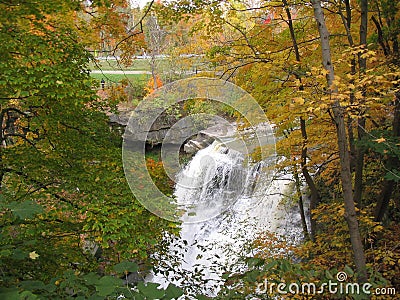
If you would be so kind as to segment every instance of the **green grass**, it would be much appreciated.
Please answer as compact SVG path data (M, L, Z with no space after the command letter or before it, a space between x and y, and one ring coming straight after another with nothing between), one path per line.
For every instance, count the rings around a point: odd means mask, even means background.
M149 71L151 70L150 65L150 61L146 59L136 59L138 60L134 60L132 64L128 66L122 65L124 64L119 63L115 60L99 60L95 63L90 63L90 65L89 65L91 69L96 70L100 69L104 71L107 70L128 70L145 71ZM158 59L157 62L157 67L162 69L167 68L170 62L168 60Z
M117 83L124 79L125 79L132 83L135 82L140 82L147 83L150 77L150 75L146 74L95 74L91 73L92 78L99 80L99 82L103 79L108 83Z
M130 66L125 66L115 60L99 60L95 62L91 62L89 66L91 70L101 70L105 72L110 71L142 71L147 72L151 71L150 63L150 59L135 59ZM157 59L156 65L156 69L158 74L168 74L172 69L176 68L184 70L188 70L188 68L191 64L196 65L196 61L199 58L184 58L175 60L171 60L167 58L168 59ZM103 78L107 83L117 83L124 79L129 80L132 84L136 82L143 82L147 83L151 75L145 74L93 74L92 72L91 76L99 81Z
M98 60L89 64L90 69L94 70L98 70L100 69L104 71L109 70L121 70L144 71L151 71L150 59L134 59L131 65L126 66L119 62L115 60ZM175 67L180 66L186 69L191 69L190 65L191 66L199 65L199 58L194 57L190 58L183 58L167 59L169 58L161 59L156 59L156 68L159 73L163 73L165 71L170 71L171 67Z

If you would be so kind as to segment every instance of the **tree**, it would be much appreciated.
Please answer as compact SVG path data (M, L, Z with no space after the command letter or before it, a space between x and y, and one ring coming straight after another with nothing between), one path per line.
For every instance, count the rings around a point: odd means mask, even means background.
M390 71L398 71L400 54L398 42L398 36L400 31L398 15L399 11L399 4L389 1L373 1L371 6L376 10L372 16L372 20L376 29L376 39L385 57ZM376 221L381 222L389 206L390 201L396 185L399 181L399 177L395 173L400 164L398 155L391 154L385 162L385 168L388 173L382 184L382 188L378 196L377 202L374 213L374 217ZM393 81L393 87L395 90L395 95L392 107L393 114L392 127L388 137L397 141L400 137L400 98L398 78L396 75Z
M316 226L316 221L313 217L313 211L317 206L320 200L320 196L314 180L310 174L308 170L307 163L307 147L308 139L306 125L306 121L302 115L299 120L300 122L300 127L302 138L302 142L300 163L301 167L302 173L308 186L310 190L311 195L310 200L310 209L311 213L310 222L311 226L310 231L311 238L315 238ZM301 62L301 58L297 41L295 31L293 24L292 15L290 8L287 1L283 0L284 9L286 13L287 19L287 25L288 25L295 55L295 59L299 64ZM300 82L299 90L304 92L304 87L301 83L302 80L299 72L295 72L295 76ZM305 219L303 209L304 211L304 206L300 203L300 209L302 217L301 219ZM295 173L294 175L297 187L299 183L298 175ZM306 222L303 220L303 227Z
M157 218L145 210L132 195L124 179L120 154L121 138L111 133L105 111L111 109L108 103L97 99L93 83L89 75L88 64L92 57L87 50L85 40L76 26L76 15L82 8L77 1L47 1L0 3L1 15L0 40L2 44L0 68L0 118L2 126L0 134L1 143L0 152L0 218L1 230L0 255L2 286L22 290L26 281L39 281L56 287L57 278L64 282L60 292L65 294L65 285L69 284L63 276L64 272L86 274L101 269L108 274L110 264L126 259L145 261L156 246L166 228L173 225ZM101 247L103 263L98 260L99 253L94 249ZM84 250L93 246L93 255Z
M341 179L346 213L346 220L348 224L351 241L353 249L354 259L360 282L366 282L368 277L366 267L366 263L363 246L359 229L355 205L353 198L351 173L349 151L347 141L347 136L345 122L345 111L336 95L338 91L334 84L335 76L331 54L329 38L329 33L326 26L324 15L320 0L313 0L312 3L314 9L314 13L318 26L321 41L322 55L322 62L327 73L326 77L328 86L327 91L332 98L332 109L337 131L337 138L339 150Z
M162 53L162 51L165 46L165 31L159 26L158 21L156 15L153 14L148 18L146 23L147 33L147 42L151 60L150 59L151 72L152 76L153 90L155 90L160 87L158 83L160 79L158 77L156 70L157 59L159 58Z

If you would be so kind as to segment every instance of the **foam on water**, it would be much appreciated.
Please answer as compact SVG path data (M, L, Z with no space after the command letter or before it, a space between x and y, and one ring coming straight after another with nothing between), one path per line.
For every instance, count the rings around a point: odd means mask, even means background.
M216 141L211 145L199 151L178 175L175 193L178 205L187 211L182 217L183 222L181 226L180 237L174 240L170 246L169 259L173 257L177 259L172 271L167 274L152 274L146 280L159 283L165 287L171 282L180 286L190 286L203 281L202 292L210 296L215 295L223 283L222 274L227 268L234 266L240 255L246 252L246 245L253 240L259 231L268 231L287 236L292 240L301 237L300 217L295 206L282 203L282 195L288 192L290 180L288 176L278 179L273 178L274 173L270 165L274 160L248 164L247 159L243 153L228 148ZM160 256L159 260L169 258ZM197 271L201 270L201 276Z

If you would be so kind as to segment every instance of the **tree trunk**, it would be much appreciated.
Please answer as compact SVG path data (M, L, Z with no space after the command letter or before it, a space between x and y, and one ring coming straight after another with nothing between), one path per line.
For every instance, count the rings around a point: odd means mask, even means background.
M297 195L299 200L298 199L299 210L300 208L300 213L302 224L304 237L306 240L310 239L308 228L307 224L306 219L304 208L304 204L302 195L301 190L301 183L299 178L297 168L296 170L297 165L293 167L293 170L296 188Z
M345 17L341 10L338 12L342 19L342 22L345 28L347 37L350 47L354 47L354 41L351 33L352 17L352 9L349 0L344 0L345 5L346 9L346 15ZM348 136L350 151L350 166L352 171L354 170L356 163L355 164L356 156L356 150L355 146L353 129L354 129L353 125L354 119L350 116L348 116L347 121L347 126ZM350 73L353 77L356 73L356 59L352 58L350 63L351 65L351 69ZM350 91L349 100L351 105L353 105L355 101L354 91ZM354 84L354 79L352 78L349 82L349 84Z
M311 239L314 239L316 231L316 221L313 217L312 211L316 208L320 200L320 196L313 179L309 172L306 164L307 160L307 136L306 123L303 117L300 117L300 123L302 138L301 165L302 173L310 190L311 195L310 206L310 223ZM287 0L282 0L285 7L285 11L288 19L288 24L289 28L294 51L296 59L300 63L301 59L294 28L291 14L290 9L288 5ZM301 77L299 75L297 71L294 76L301 81ZM299 88L300 91L305 90L302 84ZM298 176L297 172L294 176Z
M301 116L300 120L300 124L302 136L302 141L301 162L301 166L303 175L310 190L311 197L310 202L310 208L311 214L310 222L311 230L311 238L314 239L316 232L316 225L317 227L316 221L313 217L312 211L316 208L320 200L320 196L317 188L315 184L313 179L309 173L306 163L307 163L307 142L308 138L307 136L305 120Z
M333 102L331 107L333 112L336 125L340 161L340 169L345 211L345 217L348 225L354 258L354 262L357 268L358 278L360 282L366 282L368 278L367 273L365 255L360 233L353 195L349 152L347 142L345 119L345 109L341 106L337 96L337 88L333 87L334 75L334 70L331 58L331 52L329 38L329 33L326 25L320 0L311 0L314 10L314 15L316 19L321 40L322 54L322 60L324 68L328 71L327 77L328 91L330 92Z
M356 150L355 170L354 191L354 201L356 205L360 208L362 207L362 202L363 180L364 160L365 152L360 145L357 145ZM366 118L362 117L357 121L358 128L357 129L358 137L358 141L362 140L365 134L364 130L365 126L365 119Z
M354 202L361 207L362 194L363 186L363 179L364 159L365 151L361 146L357 146L356 153L355 179L354 188ZM361 18L360 29L359 33L360 35L360 44L363 48L363 49L367 50L367 36L368 14L368 0L360 0ZM364 111L360 111L360 117L358 120L357 126L358 140L361 141L365 134L365 127L366 121L364 115ZM359 55L359 74L361 78L365 75L367 66L367 59L360 54ZM365 88L362 92L365 100Z
M378 198L374 213L374 220L377 222L381 222L384 216L389 205L390 199L395 185L395 181L386 179L384 179L382 189ZM400 93L396 93L395 105L393 122L392 124L393 136L400 137ZM399 158L391 157L385 164L385 168L389 170L392 169L398 169L400 165Z
M400 56L398 43L396 25L391 28L390 24L393 24L395 17L398 13L398 10L396 2L388 2L389 6L385 8L382 13L385 17L389 33L385 33L380 11L378 15L378 19L374 16L371 17L376 27L378 36L378 42L389 62L393 61L395 65L398 65ZM374 221L381 222L387 210L396 182L392 180L383 179L382 189L378 197L374 213ZM392 135L395 137L400 138L400 92L395 92L394 111L394 115L392 123ZM395 169L399 169L400 165L399 157L390 157L385 163L385 168L388 170ZM392 51L389 42L386 36L389 36L392 43ZM400 86L398 84L393 87L397 90Z

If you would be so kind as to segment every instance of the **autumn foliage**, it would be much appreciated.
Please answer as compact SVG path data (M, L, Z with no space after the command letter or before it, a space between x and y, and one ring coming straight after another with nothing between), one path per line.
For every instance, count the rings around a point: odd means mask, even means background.
M146 86L145 85L145 90L147 94L148 95L154 92L156 90L154 89L160 88L163 84L163 83L159 76L157 74L155 77L155 80L153 76L149 79L149 80Z

